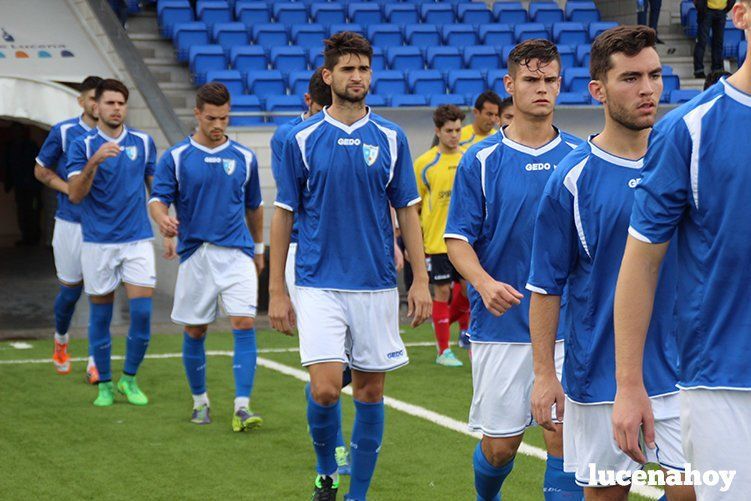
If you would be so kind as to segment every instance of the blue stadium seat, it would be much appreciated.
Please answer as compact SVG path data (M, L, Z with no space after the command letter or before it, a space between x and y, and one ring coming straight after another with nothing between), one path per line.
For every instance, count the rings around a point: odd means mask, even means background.
M576 56L574 47L569 45L559 45L557 46L561 61L561 68L573 67L577 66L576 61Z
M329 2L324 3L313 3L310 7L310 15L312 22L326 25L337 24L342 24L346 23L346 15L343 4Z
M544 25L540 23L525 23L527 24L516 25L514 29L515 38L517 43L532 39L540 38L547 39L549 35Z
M287 31L285 27L274 23L265 23L252 26L252 36L254 44L267 48L286 45L289 43L289 39Z
M416 5L404 3L388 3L384 5L384 13L388 22L393 24L402 25L414 24L419 23L420 19L419 13Z
M206 24L202 22L190 22L186 23L179 23L173 26L174 33L173 42L176 49L177 57L178 61L183 62L188 61L190 47L194 45L208 45L210 41Z
M229 56L230 50L233 46L249 45L250 42L248 32L246 27L243 23L237 22L231 23L215 23L212 30L213 42L222 46L225 51Z
M388 96L398 94L405 94L409 92L403 71L395 70L385 70L374 73L372 78L371 87L374 94Z
M359 24L366 26L373 24L380 24L384 22L380 7L377 3L365 3L359 2L357 3L350 3L348 6L348 16L349 22Z
M294 25L290 28L290 32L292 44L304 47L312 47L323 48L323 41L328 35L326 30L322 24L301 24L299 25Z
M701 93L701 91L694 89L675 89L670 92L669 99L669 103L674 104L679 104L684 103L692 99Z
M207 72L206 79L207 82L219 82L225 85L232 96L244 94L244 87L242 74L238 71L234 70L213 70Z
M308 22L308 15L307 6L300 2L275 2L273 5L273 15L277 23L285 25L304 24Z
M588 34L583 24L576 22L564 22L560 23L554 23L552 28L553 40L556 44L574 45L585 44L589 42L588 38Z
M405 40L408 45L417 46L424 49L441 45L442 40L440 34L436 25L428 24L412 24L404 26Z
M160 32L164 37L172 39L174 34L173 29L176 24L191 22L194 20L194 14L189 2L186 0L161 0L158 5L158 23L160 27Z
M531 2L529 6L529 13L532 22L541 23L546 25L550 25L554 23L563 22L565 19L563 11L558 6L557 2Z
M299 96L303 96L308 91L309 83L314 71L310 70L304 70L302 71L294 71L289 73L288 80L288 87L290 90L290 94Z
M386 107L388 104L385 96L370 94L366 95L366 104L371 107Z
M442 72L438 70L417 70L415 71L409 71L407 75L410 89L412 93L424 95L437 94L445 93L446 87Z
M507 70L499 70L488 70L486 78L487 88L493 90L498 94L500 89L505 94L505 88L503 82L503 78L506 73L507 75Z
M367 37L371 44L383 48L401 46L403 43L403 35L400 27L392 24L373 24L367 27Z
M663 92L661 100L662 102L666 102L669 100L669 96L672 91L680 89L680 78L676 75L668 75L662 74L663 86Z
M476 30L472 25L460 24L449 24L443 26L442 31L443 40L445 46L462 47L479 44L479 38Z
M485 79L481 71L477 70L453 70L447 72L447 79L448 87L451 93L469 95L476 95L481 93L486 90L485 83Z
M292 71L297 71L306 70L308 65L308 58L304 48L297 46L283 46L279 47L274 47L270 49L269 59L273 68L287 74Z
M493 3L493 12L498 23L508 24L512 26L527 23L529 20L528 11L522 6L520 2L499 2L501 1Z
M463 61L459 49L456 47L449 47L436 46L430 47L426 50L426 57L429 69L437 69L442 71L453 70L457 70L463 68Z
M483 24L478 26L478 34L483 44L492 46L501 47L514 44L514 33L511 27L506 24Z
M392 95L390 102L392 107L413 107L420 106L424 107L428 105L427 99L423 95L411 94L403 94L401 95Z
M698 34L698 11L692 3L691 8L687 11L686 16L686 21L684 24L684 32L688 38L696 38Z
M494 69L502 66L500 56L496 48L492 46L483 45L479 46L468 46L464 47L464 67L470 69L486 70L490 69Z
M592 22L596 22L600 21L600 14L594 2L590 1L567 1L565 8L566 19L571 22L578 22L587 25Z
M265 70L259 71L249 72L246 78L246 88L248 93L262 97L276 95L283 95L286 91L286 86L281 72L277 70Z
M403 47L388 47L386 50L386 56L388 65L390 68L404 71L415 70L423 70L425 63L421 50L417 47L411 46L405 46Z
M453 8L450 4L444 3L439 4L425 2L420 7L420 12L423 23L441 25L455 23L456 21L455 14Z
M477 25L491 23L495 20L492 11L483 3L459 3L456 8L458 18L461 23Z
M738 61L745 61L745 60L747 56L748 45L748 41L744 40L739 43L738 48Z
M576 57L577 65L581 67L589 67L591 48L591 44L586 44L584 45L580 45L576 47Z
M467 105L467 100L466 96L457 94L433 94L428 96L428 105L431 107L436 107L442 105L450 104L462 107L463 106Z
M687 22L687 17L688 11L693 7L695 10L695 6L693 0L682 0L680 6L680 14L681 26L685 26Z
M221 1L203 0L198 2L196 7L197 17L199 20L205 22L210 30L213 29L213 25L216 23L228 23L233 21L232 11L226 1Z
M247 73L253 71L266 70L268 67L268 61L265 49L260 46L237 46L230 49L230 64L232 68L241 72L246 77Z
M270 122L279 125L280 125L290 121L293 117L289 113L292 112L298 114L304 110L304 101L300 95L272 95L266 98L265 107L266 111L274 113L283 112L289 112L288 114L280 115L273 115Z
M662 73L663 75L667 75L674 74L674 72L672 66L664 64L662 66Z
M227 69L227 57L222 47L218 45L195 45L190 47L189 52L189 65L195 84L200 85L206 83L206 72L213 70L222 70Z
M514 48L516 46L510 45L504 47L501 51L502 67L507 68L508 66L508 61L510 53Z
M576 67L572 68L567 68L563 70L563 89L567 92L576 92L581 93L588 92L588 86L591 79L588 68L583 68Z
M232 101L232 109L230 119L230 126L236 127L247 126L255 126L264 124L264 120L263 116L232 116L232 113L255 112L263 112L260 100L256 95L242 95L240 96L233 96Z
M589 93L579 92L561 92L558 96L556 104L559 105L590 105L590 97Z
M724 43L723 56L725 58L738 59L738 48L739 44L743 39L744 32L735 27L731 19L726 19L723 43Z
M384 52L381 47L373 47L373 56L371 62L371 68L374 70L382 70L386 69L386 60Z
M271 22L271 14L269 4L264 2L239 0L235 5L235 16L236 20L243 23L249 28L256 24L267 23Z
M330 36L343 31L351 31L365 36L366 32L360 24L349 23L339 24L338 23L329 25L329 34Z
M323 47L312 47L308 49L308 56L309 66L312 68L317 68L323 65L324 60L323 51Z
M614 27L618 26L618 22L594 22L589 24L589 39L592 41L602 32Z

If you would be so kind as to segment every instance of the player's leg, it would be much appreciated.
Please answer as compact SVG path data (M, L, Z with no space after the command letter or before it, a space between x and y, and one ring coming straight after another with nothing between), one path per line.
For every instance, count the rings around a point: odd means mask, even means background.
M514 458L523 438L523 433L512 437L491 437L483 434L482 440L477 444L473 454L474 484L478 501L496 501L501 499L500 494L502 484L511 472L514 466Z
M365 500L375 468L382 441L384 429L384 408L383 397L385 377L385 373L369 372L354 370L352 384L355 409L355 420L352 433L351 466L351 478L349 492L345 498L351 500Z
M205 341L208 325L187 325L184 329L182 356L184 368L193 399L193 408L190 421L196 424L203 425L211 423L210 410L210 403L207 392L206 383L206 364Z
M686 480L685 467L687 461L683 449L681 435L680 412L680 399L678 394L650 398L655 422L655 450L647 449L647 459L651 462L659 464L662 470L673 475L680 474L682 479ZM693 485L666 485L664 499L671 501L695 501L696 497Z
M450 306L450 323L458 322L460 331L457 343L459 347L469 349L471 345L468 333L471 307L467 296L466 281L462 279L457 272L452 286L452 292Z
M253 413L250 409L250 399L254 381L257 358L256 336L254 326L254 318L232 316L231 321L234 341L233 372L236 390L234 402L233 431L239 432L253 429L262 425L263 419L257 414Z
M426 258L430 281L433 287L433 303L432 316L437 348L436 364L448 367L459 367L463 365L450 350L450 314L449 301L451 294L451 284L453 268L449 262L447 254L433 254Z

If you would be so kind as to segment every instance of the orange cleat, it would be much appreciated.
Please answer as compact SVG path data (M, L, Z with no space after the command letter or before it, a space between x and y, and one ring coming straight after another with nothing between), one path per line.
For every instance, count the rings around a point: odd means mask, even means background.
M98 370L95 365L89 365L86 370L86 381L92 385L96 385L99 381L99 374Z
M58 374L65 375L69 374L71 370L70 356L67 351L67 344L58 343L56 340L54 346L54 351L52 359L53 363Z

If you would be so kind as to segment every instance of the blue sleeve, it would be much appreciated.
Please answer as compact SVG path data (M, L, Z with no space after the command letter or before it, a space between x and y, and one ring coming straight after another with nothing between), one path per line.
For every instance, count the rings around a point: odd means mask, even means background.
M562 295L564 287L578 255L578 239L574 218L573 197L564 184L563 172L558 171L549 179L538 209L535 222L530 272L526 289L543 294Z
M640 240L652 243L663 243L671 239L675 229L691 201L690 157L693 143L684 122L680 120L668 131L655 130L652 134L642 173L642 180L635 190L635 197L630 224L629 233Z
M59 127L55 126L50 131L42 146L36 159L36 162L43 167L54 170L56 165L63 153L63 146Z
M157 200L168 206L172 205L176 201L178 194L178 185L173 157L172 156L172 150L167 150L162 156L156 166L150 201Z
M148 135L148 149L149 153L146 159L145 172L146 177L155 176L156 151L156 147L152 137Z
M397 151L395 164L393 170L393 175L387 187L387 193L392 206L397 209L413 205L420 200L415 178L412 161L406 137L400 129L397 134Z
M293 134L289 134L284 141L281 166L283 166L278 173L277 184L277 194L275 204L280 207L293 212L297 212L300 206L302 194L302 189L306 179L306 169L300 147L297 142L296 138Z
M81 173L88 161L88 157L86 155L86 148L83 140L86 136L82 135L71 143L67 155L66 173L68 179Z
M464 154L457 170L453 187L444 238L458 238L466 241L473 246L479 237L485 217L485 203L479 162L474 154L477 151L473 149Z
M259 177L257 160L254 154L252 160L248 167L250 170L248 181L245 186L245 206L249 209L256 209L263 204Z
M271 139L270 143L271 153L272 153L271 164L272 174L276 182L278 183L278 174L281 168L282 156L284 144L284 140L286 135L283 131L288 131L288 128L283 125L278 127Z

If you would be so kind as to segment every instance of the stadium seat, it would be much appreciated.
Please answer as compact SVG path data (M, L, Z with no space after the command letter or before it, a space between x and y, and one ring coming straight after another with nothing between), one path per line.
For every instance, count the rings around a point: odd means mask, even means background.
M556 104L559 105L586 105L590 104L590 97L589 93L579 92L561 92L558 96Z
M364 35L365 37L366 33L362 26L358 24L351 23L337 24L339 23L329 25L329 37L337 33L344 31L350 31Z
M269 58L273 68L287 74L292 71L299 71L306 70L308 65L308 58L304 48L297 46L283 46L279 47L274 47L270 49Z
M373 24L380 24L384 22L380 7L377 3L367 3L358 2L348 4L348 16L349 22L359 24L366 26Z
M663 64L662 67L662 74L665 75L669 75L674 74L674 72L672 66L665 64Z
M476 30L472 25L460 24L449 24L443 26L442 31L443 40L445 46L462 47L479 44L479 38Z
M672 91L680 89L680 78L676 75L668 75L662 74L663 86L663 92L661 100L663 102L668 102L670 94Z
M441 37L437 27L431 24L411 24L404 26L405 40L408 45L417 46L426 49L429 47L435 47L441 45Z
M550 26L554 23L563 22L565 19L563 11L558 6L557 2L531 2L529 6L529 11L531 22L540 23Z
M573 46L567 45L559 45L557 46L561 61L561 68L576 67L576 56L575 51Z
M387 101L385 96L376 95L372 94L368 94L366 97L366 104L371 107L387 107Z
M680 16L681 26L685 26L687 22L687 14L691 7L695 8L693 0L682 0L680 4Z
M576 22L564 22L562 23L554 23L552 28L553 40L556 44L574 45L585 44L589 42L587 32L583 24Z
M264 124L264 119L262 115L254 116L232 116L236 113L253 112L261 112L262 108L260 100L257 96L253 95L232 96L232 108L230 118L230 126L236 127L247 126L255 126Z
M507 24L511 26L527 23L529 20L528 11L522 6L520 2L502 2L500 1L493 4L493 12L498 23Z
M421 50L417 47L411 46L405 46L403 47L388 47L386 50L386 57L389 68L405 71L414 70L423 70L425 63Z
M739 43L738 48L738 62L745 61L745 60L747 56L748 45L748 41L744 40Z
M591 48L591 44L587 44L583 45L576 46L576 59L578 67L589 67Z
M308 56L309 66L312 68L317 68L323 65L324 60L323 51L323 47L312 47L308 49Z
M698 34L698 13L696 8L693 4L693 2L689 2L688 7L685 14L685 21L682 23L684 27L684 32L688 38L696 38ZM681 4L683 14L683 6L686 2Z
M202 22L190 22L186 23L179 23L173 26L174 33L173 42L176 49L177 57L178 61L183 62L187 62L189 57L189 51L191 46L196 45L208 45L210 41L206 24Z
M283 25L304 24L308 22L308 15L307 6L300 2L273 2L273 15L276 22Z
M505 24L481 24L478 28L478 33L481 41L484 45L500 47L514 44L514 33L510 26Z
M462 23L475 25L492 23L494 20L493 12L483 3L459 3L456 9L459 20Z
M298 114L304 110L304 102L301 96L297 95L272 95L265 99L265 110L272 113L287 112L283 115L275 114L271 116L271 123L280 125L290 121L293 117L292 112Z
M413 107L420 106L424 107L428 105L427 99L423 95L411 94L403 94L401 95L392 95L390 101L391 107Z
M403 35L400 27L390 24L373 24L367 27L367 37L371 44L377 46L384 48L401 46L403 43Z
M223 70L227 69L227 57L222 47L218 45L195 45L190 47L189 52L189 65L195 84L200 85L206 83L206 72L213 70Z
M587 25L592 22L600 22L600 14L594 2L590 1L567 1L566 3L565 10L566 20L572 22L578 22Z
M618 23L614 22L594 22L589 24L589 37L590 41L594 41L595 38L602 32L614 27L618 26Z
M515 26L514 31L516 42L519 43L527 40L541 38L546 39L549 37L546 29L544 25L540 23L527 23Z
M245 1L241 0L235 3L235 17L238 22L242 22L249 29L256 24L269 23L271 20L271 13L269 5L265 2L251 1Z
M457 69L462 69L463 65L462 57L458 48L456 47L446 47L437 46L433 47L429 47L426 51L426 57L428 65L428 68L444 71Z
M340 24L346 23L346 15L343 4L329 2L324 3L313 3L310 7L310 15L312 22L325 25Z
M384 13L387 21L393 24L400 25L417 24L420 20L420 16L416 5L403 3L388 3L384 5Z
M233 17L229 5L224 1L200 0L197 3L196 11L198 20L205 22L210 31L215 23L228 23L233 21Z
M425 2L420 7L420 12L423 23L441 25L450 24L456 22L455 14L452 5L445 3L429 3Z
M462 107L467 104L467 100L466 96L462 95L454 94L433 94L428 97L428 105L431 107L436 107L441 105L450 104Z
M738 50L739 44L743 39L744 32L735 27L731 19L726 19L723 42L724 43L723 52L723 58L738 59Z
M374 73L372 79L371 86L374 94L382 95L386 96L398 94L405 94L409 92L403 71L393 70L385 70Z
M373 47L373 56L371 62L371 68L374 70L382 70L386 69L386 60L384 52L382 48L378 47Z
M508 61L510 53L514 48L516 46L510 45L504 47L501 51L502 67L507 68L508 66Z
M323 25L319 24L301 24L299 25L294 25L290 28L290 32L292 44L304 47L312 47L323 48L323 41L328 35Z
M174 34L174 26L177 24L191 22L194 20L194 14L189 2L186 0L161 0L158 5L158 23L160 27L160 33L167 38L172 39Z
M285 27L274 23L267 23L265 24L257 24L252 27L252 36L254 44L268 48L278 46L283 46L289 44L289 39L287 31Z
M417 70L407 72L408 83L412 94L418 94L425 95L445 93L446 87L442 72L438 70Z
M261 97L277 95L284 95L286 90L285 83L281 72L277 70L265 70L263 71L257 71L248 73L246 80L246 88L248 93Z
M213 42L221 46L225 51L228 56L231 48L235 46L249 45L250 41L247 29L243 23L237 22L231 23L215 23L212 30Z
M452 70L447 73L447 79L448 87L451 93L469 95L477 95L486 90L485 85L485 80L480 70Z
M213 70L207 72L206 79L207 82L219 82L225 85L232 96L244 94L244 90L243 77L239 70Z
M248 72L254 71L265 70L268 68L268 62L265 50L262 46L237 46L230 49L230 63L232 68L241 72L245 78Z
M484 45L482 46L468 46L464 47L463 55L464 61L464 68L473 69L485 70L497 68L502 66L500 55L495 47Z
M494 90L496 93L500 93L499 90L505 93L505 88L503 82L503 78L506 73L507 75L507 70L489 70L487 73L486 83L487 81L487 88Z
M567 68L563 70L563 89L567 92L576 92L581 93L588 92L588 86L591 79L588 68L583 68L576 67L572 68Z
M311 70L305 70L303 71L296 71L290 72L288 79L288 86L291 95L303 96L308 90L310 80L314 72Z
M701 91L694 89L675 89L670 92L669 99L669 103L674 104L679 104L684 103L692 99L696 96L700 94Z

